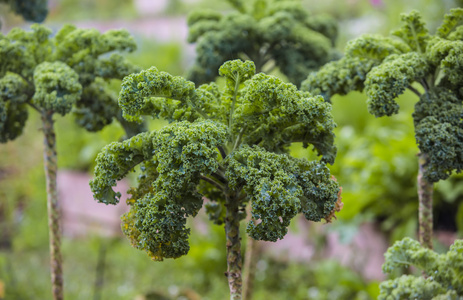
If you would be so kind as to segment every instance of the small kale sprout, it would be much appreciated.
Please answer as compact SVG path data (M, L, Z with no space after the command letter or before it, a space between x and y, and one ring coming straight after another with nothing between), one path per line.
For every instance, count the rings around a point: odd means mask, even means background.
M430 35L417 10L402 16L403 26L392 33L392 37L384 37L376 35L365 35L348 43L342 59L327 64L317 72L310 75L302 84L302 89L328 98L335 94L343 95L353 90L364 91L368 97L368 111L377 117L395 115L400 108L395 99L408 89L419 97L413 115L416 141L420 150L419 159L418 192L420 204L420 242L432 249L432 201L433 183L447 179L453 171L461 172L463 168L463 124L462 120L463 110L462 104L463 88L462 64L463 50L463 8L452 9L446 16L434 35Z
M438 254L431 250L423 247L416 241L409 238L406 238L401 241L396 242L392 247L390 247L385 255L385 262L382 268L384 273L391 273L396 269L412 266L426 274L426 278L409 275L403 275L397 278L385 281L380 284L380 291L379 300L396 299L460 299L463 295L463 240L456 240L447 253L443 254Z
M160 261L166 258L177 258L188 253L190 229L186 227L187 217L197 215L204 202L210 219L217 224L224 224L227 241L228 280L232 299L241 299L241 254L239 225L244 216L244 207L251 202L253 222L249 222L246 231L253 239L275 241L284 237L292 218L301 212L309 220L317 222L323 219L329 221L342 205L339 186L330 173L325 163L334 163L336 151L333 130L335 126L331 114L331 105L318 96L299 91L294 85L285 83L276 77L261 73L256 75L254 62L235 60L225 62L218 71L227 81L222 91L216 83L204 84L195 89L195 84L181 77L175 77L154 67L124 78L118 102L127 120L140 120L142 115L166 119L171 123L158 131L145 132L122 142L114 142L106 146L98 156L95 177L90 183L95 199L105 204L118 204L121 194L113 191L113 185L140 164L139 186L129 189L131 196L127 201L131 210L123 216L122 229L134 247L146 251L153 260ZM309 161L289 156L289 145L299 141L307 148L310 144L322 157L320 161Z
M257 73L263 72L268 73L276 66L290 81L299 86L302 81L310 71L314 71L327 62L338 57L333 48L337 35L337 25L334 19L326 15L312 16L304 9L300 1L288 0L253 0L249 6L242 0L227 1L237 10L226 15L211 10L203 9L191 13L188 18L189 33L188 41L196 44L197 57L188 77L198 84L212 81L218 76L217 70L225 61L238 58L251 60L255 62Z
M62 115L74 112L78 124L90 131L97 131L111 122L113 118L118 118L129 137L138 133L144 128L136 123L132 124L122 119L122 113L114 99L106 88L109 79L121 79L125 76L138 70L117 52L133 51L137 45L125 30L111 30L103 34L95 30L78 29L70 25L63 27L54 37L50 38L51 31L42 25L34 24L29 32L15 27L6 35L0 34L0 144L16 139L22 132L28 117L28 108L32 108L41 115L44 135L44 145L45 171L47 182L48 213L49 221L53 295L54 299L63 299L63 284L60 248L60 230L58 201L56 185L57 161L53 115L56 113Z

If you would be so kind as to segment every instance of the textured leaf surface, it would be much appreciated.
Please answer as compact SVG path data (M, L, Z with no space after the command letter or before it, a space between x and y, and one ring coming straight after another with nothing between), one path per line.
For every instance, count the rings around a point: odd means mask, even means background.
M115 118L122 120L121 111L112 95L106 92L107 81L111 79L122 79L123 77L139 70L117 52L136 50L136 46L132 37L125 30L110 30L102 34L93 29L78 29L72 25L65 25L55 36L51 36L52 31L43 25L33 24L28 32L20 28L14 28L6 35L0 34L0 133L2 137L2 143L15 138L21 133L27 117L25 104L34 105L38 109L52 110L63 115L75 108L77 124L90 131L96 131L101 129ZM123 123L124 128L130 128L137 133L141 130L141 126L131 126ZM19 1L13 1L19 3L26 3Z
M333 163L336 152L333 130L335 126L331 116L331 106L319 96L315 97L308 93L298 91L294 85L285 83L276 77L263 74L255 74L254 62L236 60L225 62L217 72L225 78L225 85L221 90L217 84L204 84L195 89L194 82L151 68L124 78L119 100L125 118L132 120L144 115L167 119L171 124L158 131L141 134L127 141L108 145L98 156L95 179L90 183L96 200L111 204L117 203L120 196L111 189L125 175L139 165L141 174L138 180L138 186L130 189L131 197L126 201L131 207L130 212L124 215L122 228L134 247L144 250L155 260L178 257L187 253L189 249L188 238L190 230L185 227L187 217L194 216L203 205L203 197L207 197L206 210L213 222L220 224L224 222L226 207L225 200L232 195L236 196L237 207L244 207L248 202L252 202L252 215L261 223L248 225L249 234L254 238L274 241L284 236L290 221L297 213L303 213L308 220L317 221L324 219L330 221L335 211L339 211L339 185L331 177L325 162ZM305 147L312 145L323 158L319 161L310 162L287 156L289 144L301 141ZM237 214L238 218L242 218L244 214Z
M456 240L447 253L442 254L438 254L431 250L426 248L422 248L418 241L406 238L401 241L396 242L392 247L390 247L385 255L385 263L383 266L383 272L390 273L396 268L414 266L429 276L427 278L404 275L398 278L383 282L380 286L381 292L378 299L460 299L456 296L463 296L463 240Z

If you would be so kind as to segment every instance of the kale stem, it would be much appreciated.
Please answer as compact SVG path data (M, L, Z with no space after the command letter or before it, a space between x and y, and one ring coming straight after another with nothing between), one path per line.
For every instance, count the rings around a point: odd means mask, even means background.
M236 150L239 146L240 146L242 137L247 126L244 126L241 130L236 140L232 151Z
M36 105L30 102L27 103L35 110L40 113L42 112Z
M217 146L217 148L219 151L223 159L225 159L227 155L224 148L221 146Z
M42 119L44 135L44 166L46 178L47 192L48 221L49 231L49 240L51 267L52 288L53 300L63 300L63 278L62 267L61 244L60 215L57 190L57 163L56 142L52 115L53 117L53 112L49 110L42 112Z
M261 251L261 244L248 235L247 240L245 254L244 266L243 275L243 300L251 300L254 288L254 282L257 265L258 258ZM252 218L251 211L251 203L247 207L247 219L251 222L255 222Z
M433 75L432 76L432 80L433 86L435 86L439 84L440 79L441 79L439 75L440 75L440 70L441 70L440 66L437 66L435 71Z
M423 79L425 78L421 79L421 83L425 90L428 91L429 91L430 88L429 85L425 79Z
M409 87L408 85L408 89L414 93L419 97L421 97L421 93L416 89L410 85Z
M218 188L222 191L226 190L225 189L225 187L219 183L212 179L206 176L201 174L200 177L203 180L213 185Z
M427 154L421 153L418 155L419 159L418 188L419 208L419 239L422 246L429 249L433 249L432 239L433 231L433 213L432 209L433 197L433 183L428 181L424 176L429 163Z
M240 82L239 73L235 79L235 84L234 93L232 99L232 105L230 110L229 123L229 130L232 140L233 140L232 132L233 120L234 109L235 107L238 90Z
M239 204L236 193L225 192L226 202L226 212L225 225L227 256L227 268L226 277L227 275L230 291L230 300L242 300L242 269L241 242L239 227Z
M211 175L217 179L221 182L225 184L227 183L227 181L224 173L219 169L217 170L215 170L217 171L211 174Z

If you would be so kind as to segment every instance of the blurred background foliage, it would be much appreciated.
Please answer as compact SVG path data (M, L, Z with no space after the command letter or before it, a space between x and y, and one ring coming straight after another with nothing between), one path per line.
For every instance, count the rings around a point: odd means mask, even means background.
M352 93L346 96L332 97L333 114L338 126L336 130L338 151L337 159L331 170L343 187L344 208L328 230L337 232L344 243L349 243L361 224L368 222L376 224L390 244L405 236L415 237L417 229L417 206L416 183L418 149L415 142L411 112L417 99L414 94L405 93L398 101L402 108L399 114L388 118L376 118L368 114L364 94ZM124 238L106 238L94 236L78 239L64 238L63 253L65 260L65 298L71 299L225 299L229 292L223 272L226 268L223 227L208 224L205 230L192 230L190 254L180 259L154 263L142 252L132 248ZM43 175L41 134L36 134L41 122L31 113L32 121L28 123L24 134L14 143L0 144L0 285L6 285L5 299L50 299L45 183ZM254 299L375 299L378 292L378 283L332 260L317 259L303 262L262 255L258 264ZM231 9L227 1L197 0L133 1L121 0L49 0L50 11L45 24L56 29L66 22L99 26L101 30L138 23L149 26L151 20L174 19L186 26L185 15L194 8L205 7L225 11ZM325 13L334 15L340 23L340 35L337 46L342 51L346 41L363 33L387 33L399 24L399 14L414 9L421 10L430 30L438 26L443 14L453 7L462 6L463 1L401 0L370 0L326 1L302 0L306 8L314 14ZM91 174L96 156L103 146L122 137L123 130L115 123L96 134L82 131L70 118L57 118L59 165L61 169L77 170ZM185 74L194 56L194 47L182 40L180 33L169 41L155 39L158 28L153 25L152 33L148 36L132 31L140 48L128 58L144 68L154 66L175 75ZM453 175L449 180L437 183L435 193L435 230L451 232L453 237L463 237L463 175ZM20 17L11 13L5 4L0 3L0 16L3 34L14 26L29 27ZM322 257L326 240L315 234L309 237L319 253L314 257ZM294 156L315 158L312 152L296 145L291 149ZM98 283L97 264L105 261L103 282ZM153 129L161 127L166 123L151 121L149 127ZM111 85L117 95L120 82L115 80ZM292 223L292 230L298 232L300 223ZM445 244L437 244L437 250L446 251Z

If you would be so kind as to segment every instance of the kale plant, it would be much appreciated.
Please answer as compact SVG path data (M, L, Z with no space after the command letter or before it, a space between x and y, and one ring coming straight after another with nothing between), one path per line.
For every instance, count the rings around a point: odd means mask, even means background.
M288 0L252 0L250 5L246 5L244 0L227 0L237 10L226 15L211 10L203 9L191 13L188 18L189 34L188 41L196 44L197 57L195 63L190 72L189 78L198 84L213 81L218 75L217 70L225 61L238 58L251 60L255 62L257 73L263 72L268 73L276 66L294 84L299 85L309 72L317 69L327 62L338 57L333 47L337 34L337 25L334 19L328 16L311 16L303 7L300 1Z
M420 242L428 248L432 248L432 203L433 183L447 179L453 171L461 172L463 168L463 124L462 120L463 72L463 8L452 9L444 18L442 23L433 36L429 33L419 13L415 11L402 16L403 26L392 33L392 37L384 37L377 35L365 35L348 43L345 50L345 57L337 61L328 63L316 73L312 73L302 84L302 89L328 98L335 94L343 95L353 90L364 91L368 97L368 111L377 117L389 116L398 112L399 106L395 99L407 89L419 96L413 115L416 141L420 150L418 182Z
M113 118L119 118L122 122L122 113L106 88L106 80L119 79L138 70L116 52L133 51L136 47L134 41L125 30L111 30L103 34L95 30L77 29L73 26L64 26L54 37L50 38L51 31L42 25L31 25L31 32L15 28L6 35L0 34L0 142L5 143L18 137L22 132L28 117L28 108L32 108L41 115L43 125L45 172L47 180L48 209L50 232L50 242L53 294L54 299L63 299L60 242L59 210L56 185L57 161L53 115L57 113L63 115L73 112L79 125L90 131L97 131L111 122ZM143 130L139 124L131 125L124 119L122 123L129 137Z
M213 222L225 225L228 270L227 275L232 299L241 299L241 254L239 225L245 214L245 206L250 202L252 206L252 219L256 222L249 222L246 231L255 240L275 241L284 237L291 219L299 212L312 221L331 220L335 212L341 210L340 189L325 164L334 162L336 151L333 130L335 126L331 116L331 105L318 96L299 91L294 85L285 83L276 77L261 73L256 75L254 62L236 60L224 62L218 73L226 79L226 86L221 90L216 83L204 84L195 89L195 84L181 77L174 77L153 67L124 78L118 102L127 121L139 121L143 115L167 119L171 124L158 131L144 132L125 141L108 144L98 156L95 177L90 183L95 199L105 204L117 204L122 196L111 188L139 164L138 186L129 190L131 196L127 201L131 208L122 218L122 229L134 247L146 251L153 260L160 261L166 258L177 258L188 253L190 229L186 227L187 217L195 217L205 202L206 211ZM294 158L288 154L290 144L300 142L305 147L312 146L322 158L318 162Z
M39 23L44 21L48 13L47 2L49 1L45 0L0 0L0 4L5 3L10 6L11 10L15 13L21 15L26 21L39 22Z
M409 275L403 275L397 278L380 283L380 291L379 300L400 299L421 299L426 300L461 299L463 296L463 240L456 240L447 253L443 254L438 254L431 250L423 247L416 241L409 238L406 238L401 241L396 242L392 247L390 247L385 255L385 263L382 268L384 273L391 273L396 269L412 266L426 274L426 278Z

